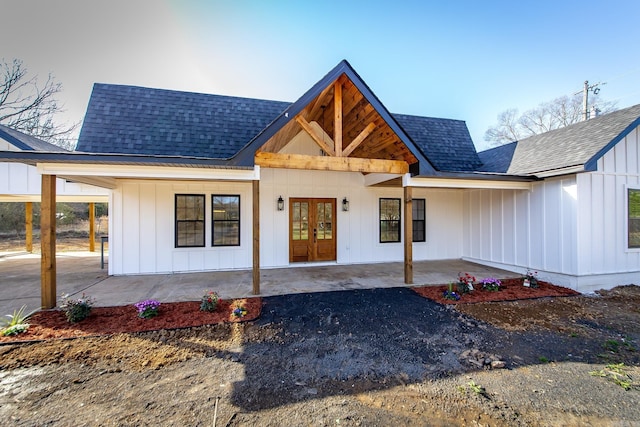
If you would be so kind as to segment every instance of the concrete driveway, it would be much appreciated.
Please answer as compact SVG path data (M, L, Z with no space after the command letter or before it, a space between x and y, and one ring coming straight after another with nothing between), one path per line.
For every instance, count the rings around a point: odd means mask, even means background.
M252 297L252 271L246 270L123 276L108 276L106 269L101 269L100 253L87 252L63 252L57 254L57 298L64 294L79 296L83 293L96 299L96 306L125 305L152 298L165 302L188 301L199 300L205 290L216 290L224 299ZM302 264L286 268L261 269L261 296L357 289L404 287L403 262L348 265L330 265ZM25 304L29 310L40 308L40 258L38 254L0 254L0 316L11 313ZM460 260L414 261L414 284L419 285L445 284L456 280L459 272L468 272L479 279L490 276L501 278L518 277L516 273L496 269Z

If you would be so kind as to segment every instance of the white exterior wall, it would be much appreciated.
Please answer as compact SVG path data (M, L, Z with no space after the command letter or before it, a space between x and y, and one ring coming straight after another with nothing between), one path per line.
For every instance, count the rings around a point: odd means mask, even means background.
M121 180L110 201L110 217L109 274L119 275L218 270L247 269L252 268L252 184L248 182L217 181L213 182ZM337 263L343 264L400 261L404 260L404 243L379 243L379 197L403 198L403 188L365 187L363 175L359 173L270 169L261 168L260 203L261 268L289 266L289 197L336 198ZM460 258L462 254L462 190L436 190L415 188L413 198L426 198L426 243L414 243L413 254L415 260ZM175 248L174 240L175 226L175 194L204 194L206 202L205 231L205 248ZM241 245L237 247L211 247L211 194L239 194L241 199ZM277 211L276 201L280 195L285 199L285 211ZM350 201L350 210L344 213L340 207L344 196Z
M596 172L579 174L577 180L578 208L578 248L579 282L581 287L588 289L610 288L614 286L640 282L640 249L628 249L627 234L627 188L640 188L640 128L636 128L598 160Z
M6 202L9 201L29 201L40 202L41 184L41 176L38 172L36 167L20 163L0 162L0 201ZM64 179L56 178L56 192L59 201L106 201L109 193L109 190L85 184L68 182Z
M521 190L469 190L464 193L464 258L474 261L518 272L525 272L527 268L538 271L541 279L559 275L576 275L578 270L577 253L576 180L574 176L560 178L548 179L542 182L533 184L531 191ZM572 283L561 283L567 285Z

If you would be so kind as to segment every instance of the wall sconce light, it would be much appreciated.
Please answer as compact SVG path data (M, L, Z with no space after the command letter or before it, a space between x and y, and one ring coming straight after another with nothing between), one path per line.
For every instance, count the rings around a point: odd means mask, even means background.
M279 211L283 211L284 209L284 201L282 197L283 196L279 196L279 198L277 200L277 210Z
M349 202L347 198L345 197L344 196L342 203L342 210L345 212L349 211Z

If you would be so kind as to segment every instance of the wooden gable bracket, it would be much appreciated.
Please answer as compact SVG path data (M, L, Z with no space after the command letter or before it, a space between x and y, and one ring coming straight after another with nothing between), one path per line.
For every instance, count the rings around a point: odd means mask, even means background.
M302 115L298 114L295 119L302 127L312 138L326 153L332 156L336 155L335 151L324 142L322 138L309 123Z
M376 127L375 123L371 122L360 133L342 152L342 156L348 156L371 134Z

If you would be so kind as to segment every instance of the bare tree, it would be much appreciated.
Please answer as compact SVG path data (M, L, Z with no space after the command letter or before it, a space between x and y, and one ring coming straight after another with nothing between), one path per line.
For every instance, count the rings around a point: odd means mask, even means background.
M57 96L62 90L61 83L56 82L53 76L49 74L45 83L41 85L37 76L30 76L21 60L15 59L9 63L3 59L0 64L0 124L4 125L67 149L73 149L75 145L73 134L80 122L69 125L56 123L55 118L56 114L64 111L58 101Z
M583 117L583 100L581 95L565 96L557 98L552 101L543 103L536 108L527 111L519 116L517 109L509 109L499 114L497 125L490 127L485 133L484 137L485 141L490 142L492 146L496 146L525 138L531 136L570 125L581 121ZM590 107L596 107L600 113L608 113L616 109L614 102L603 101L593 94L590 103Z

